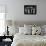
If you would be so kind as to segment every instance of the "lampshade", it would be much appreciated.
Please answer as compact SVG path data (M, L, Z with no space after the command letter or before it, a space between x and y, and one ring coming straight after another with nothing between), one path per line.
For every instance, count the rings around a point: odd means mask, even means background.
M8 26L12 26L12 20L6 20L6 25Z

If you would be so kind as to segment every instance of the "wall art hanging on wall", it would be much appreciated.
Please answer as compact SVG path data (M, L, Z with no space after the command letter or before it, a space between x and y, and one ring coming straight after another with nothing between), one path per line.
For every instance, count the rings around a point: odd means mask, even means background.
M37 5L24 5L24 14L35 15L36 15L37 11Z

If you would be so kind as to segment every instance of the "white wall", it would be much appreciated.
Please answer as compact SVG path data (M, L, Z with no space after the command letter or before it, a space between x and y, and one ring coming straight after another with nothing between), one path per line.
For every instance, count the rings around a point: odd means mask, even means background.
M0 4L6 4L7 6L7 10L8 14L7 14L6 18L10 20L23 21L46 21L46 0L0 0ZM24 15L24 5L33 5L33 4L37 5L37 14L35 15Z

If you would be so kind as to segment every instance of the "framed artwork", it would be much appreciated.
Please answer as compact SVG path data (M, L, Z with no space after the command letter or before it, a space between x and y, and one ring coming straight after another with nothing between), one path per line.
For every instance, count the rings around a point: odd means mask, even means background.
M24 14L35 15L37 14L37 6L35 5L24 5Z

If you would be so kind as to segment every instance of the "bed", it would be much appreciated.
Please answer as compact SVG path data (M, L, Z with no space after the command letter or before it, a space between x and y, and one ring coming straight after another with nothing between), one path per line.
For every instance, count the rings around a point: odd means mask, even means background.
M46 36L34 35L22 35L24 34L20 35L22 34L17 34L14 36L13 43L12 42L11 46L46 46Z
M23 32L23 30L21 30L22 34L20 33L15 34L13 40L12 44L10 45L13 46L46 46L46 34L45 36L39 35L29 35L31 34L27 35L28 34L24 35ZM23 23L16 22L20 24L20 26L26 23ZM30 32L29 29L27 33ZM29 24L29 22L27 23L25 24ZM40 29L40 28L39 27L39 29Z

